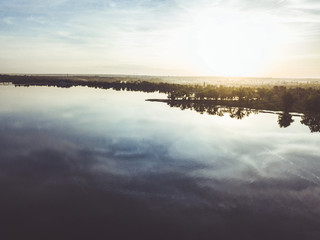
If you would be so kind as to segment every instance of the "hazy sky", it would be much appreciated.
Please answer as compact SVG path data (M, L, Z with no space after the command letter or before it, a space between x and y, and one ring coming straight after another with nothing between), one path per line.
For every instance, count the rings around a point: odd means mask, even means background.
M292 77L320 77L320 0L172 0L76 0L0 0L0 73L86 73L168 75L210 75Z

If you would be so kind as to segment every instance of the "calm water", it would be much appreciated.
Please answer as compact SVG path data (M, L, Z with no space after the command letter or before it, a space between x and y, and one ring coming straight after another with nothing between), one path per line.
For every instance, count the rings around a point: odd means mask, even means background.
M165 103L145 102L146 98L165 98L165 95L84 88L78 87L67 89L44 87L28 87L0 86L0 226L2 239L320 239L320 133L311 133L307 126L300 124L300 117L293 117L294 122L287 128L278 128L277 115L264 113L254 114L241 120L198 113L194 111L168 107Z

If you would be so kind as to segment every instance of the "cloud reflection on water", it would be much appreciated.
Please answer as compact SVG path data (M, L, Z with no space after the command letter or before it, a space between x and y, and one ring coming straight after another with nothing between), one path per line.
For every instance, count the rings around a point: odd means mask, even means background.
M134 99L132 94L116 106L108 105L104 108L84 105L82 110L76 100L67 107L70 114L64 118L65 108L54 108L55 102L48 100L46 110L42 107L34 114L28 114L28 109L1 113L0 123L0 179L2 223L8 237L33 236L37 238L66 239L71 238L84 239L102 237L135 237L139 239L210 239L214 237L224 239L285 239L317 239L320 235L319 170L319 136L310 134L305 129L297 128L286 130L270 125L267 113L237 122L223 121L223 118L198 115L192 112L183 112ZM265 129L253 124L257 119L266 125ZM124 96L113 95L110 99L117 104L117 99ZM94 98L94 91L90 90L85 98ZM125 111L133 106L141 112ZM115 116L116 107L121 108L122 113ZM54 114L50 114L53 105Z

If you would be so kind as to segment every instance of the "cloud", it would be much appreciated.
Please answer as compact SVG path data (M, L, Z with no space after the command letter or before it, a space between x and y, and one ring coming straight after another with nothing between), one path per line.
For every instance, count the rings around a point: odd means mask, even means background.
M143 73L148 74L185 73L190 74L202 71L194 53L197 49L194 38L197 29L206 24L194 24L202 16L207 16L209 22L223 21L227 18L230 23L235 13L255 19L259 22L262 18L273 26L288 30L290 36L286 40L286 46L293 46L288 51L288 57L293 50L309 44L315 47L302 54L306 55L317 50L319 35L319 18L317 12L319 8L317 1L240 1L236 0L224 1L163 0L155 1L148 0L120 1L89 1L83 0L75 2L67 0L51 1L29 1L17 0L11 1L5 0L0 2L0 10L3 17L0 23L0 35L15 38L12 42L0 42L7 49L32 49L33 55L24 50L20 52L21 58L15 58L16 62L9 59L15 55L14 50L3 50L1 64L7 71L15 69L19 72L78 72L85 71L93 73L112 73L111 65L122 66L113 69L113 73ZM134 71L134 66L142 66L138 70ZM106 69L94 67L106 65ZM224 15L219 21L218 15ZM77 57L70 59L73 54ZM35 59L28 62L31 57Z
M14 24L14 18L10 17L5 17L7 18L3 18L2 21L7 24L10 25Z

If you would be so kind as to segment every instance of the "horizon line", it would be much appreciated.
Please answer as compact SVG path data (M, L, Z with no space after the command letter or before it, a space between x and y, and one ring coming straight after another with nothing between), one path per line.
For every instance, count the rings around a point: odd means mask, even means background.
M224 78L235 79L239 78L244 79L244 78L249 79L258 79L256 78L263 79L306 79L304 80L313 79L320 80L320 76L318 77L282 77L260 76L230 76L208 75L162 75L140 74L132 74L110 73L0 73L0 75L17 75L22 76L20 75L33 76L49 76L47 75L54 76L111 76L132 77L130 76L139 77L162 77L183 78Z

